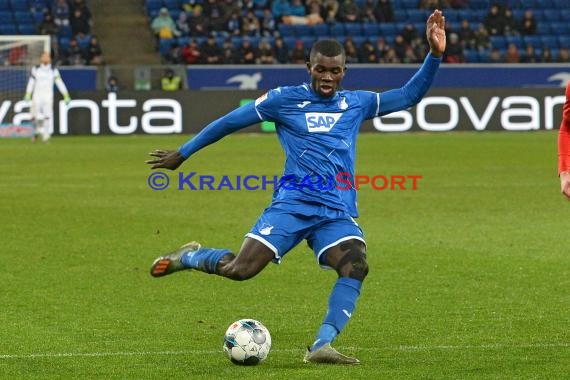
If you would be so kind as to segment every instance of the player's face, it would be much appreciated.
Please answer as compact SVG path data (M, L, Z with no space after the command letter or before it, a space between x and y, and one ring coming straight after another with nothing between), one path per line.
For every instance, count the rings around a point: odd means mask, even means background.
M49 53L45 52L41 54L40 60L41 64L43 64L45 65L50 63L51 62L51 58Z
M333 97L338 89L343 78L346 70L344 57L340 55L333 57L328 57L321 54L317 53L314 59L307 65L311 78L311 85L313 90L322 97L328 98Z

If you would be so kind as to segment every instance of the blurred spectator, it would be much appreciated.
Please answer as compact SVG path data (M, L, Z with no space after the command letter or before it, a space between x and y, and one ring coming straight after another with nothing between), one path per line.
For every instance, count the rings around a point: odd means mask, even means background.
M256 63L263 64L273 64L275 63L275 59L272 47L268 40L264 38L260 42L258 49L258 62Z
M450 34L447 40L447 44L444 56L444 62L449 63L465 63L465 59L462 46L456 33L450 33Z
M176 28L180 33L180 35L185 36L189 35L190 31L189 22L188 17L186 12L180 12L176 21Z
M232 36L241 36L242 30L242 20L239 12L235 11L233 11L230 15L228 21L227 19L226 27L226 31Z
M469 20L465 19L461 21L460 28L456 31L459 38L460 43L464 49L476 49L476 37L475 33L471 28Z
M527 44L525 48L525 50L521 58L521 63L535 63L539 62L539 58L536 54L535 47L531 44Z
M105 91L108 93L117 93L119 90L120 89L118 79L114 76L110 76L107 81L105 88Z
M82 49L86 49L90 41L91 37L91 36L84 33L85 32L79 31L75 36L76 39L79 45Z
M70 25L72 30L73 36L81 32L85 34L90 34L90 22L87 16L83 12L82 8L77 8L73 10L70 16Z
M498 48L494 47L495 48L492 48L489 54L489 62L492 63L504 63L504 58L501 52Z
M407 45L402 35L398 34L395 38L392 47L394 50L397 56L400 61L404 58L406 50Z
M441 9L450 8L451 6L449 0L419 0L418 7L420 9L424 9L432 11L436 9L443 10Z
M377 22L375 12L375 0L366 0L362 7L360 11L360 15L359 17L361 22L366 23L373 23Z
M519 30L521 35L532 35L536 34L537 23L533 13L532 10L526 10L521 21Z
M189 64L196 64L200 63L201 59L201 52L197 42L195 39L192 39L182 48L181 53L181 58L184 63Z
M556 61L562 63L570 63L570 53L567 47L562 47L559 49L559 53L558 58Z
M277 24L269 8L265 8L263 11L263 16L260 22L262 36L263 35L267 37L275 35L275 34L277 30Z
M321 11L320 7L318 3L313 0L310 5L309 13L305 15L301 16L295 15L286 15L282 17L282 21L284 24L295 25L312 25L321 24L325 22L321 15L320 11Z
M97 36L92 35L88 45L87 46L86 51L87 65L100 65L104 63L103 57L103 53Z
M401 62L400 58L398 57L394 48L390 47L381 59L381 63L394 64L400 64Z
M379 58L376 50L374 46L370 40L365 40L362 44L359 49L358 59L360 63L366 63L370 64L379 62Z
M90 10L85 1L86 0L73 0L71 4L71 12L72 12L77 9L81 10L83 15L86 19L89 24L91 25L92 17L91 11Z
M413 24L409 23L404 26L404 28L401 32L401 34L406 44L411 44L413 40L415 40L418 36L417 30L416 29Z
M501 10L497 4L493 4L484 19L484 24L487 29L490 36L503 35L505 26L505 22L504 15Z
M339 4L338 0L325 0L321 8L321 17L326 23L331 24L335 23L337 21L337 17L339 10Z
M482 50L486 50L491 48L491 42L488 30L487 29L484 24L479 24L477 30L473 33L475 33L475 44L476 48L480 51Z
M464 9L469 8L469 0L451 0L449 1L451 8L456 9Z
M339 21L344 22L352 23L359 22L359 18L360 10L357 4L352 0L343 0L339 8L338 17Z
M302 17L306 16L306 10L304 4L300 1L302 0L291 0L290 3L289 13L283 15L283 16L287 16L287 15L291 16L295 16Z
M208 21L209 32L218 32L225 29L224 28L226 22L225 13L223 4L217 0L206 0L204 3L204 14Z
M419 58L416 54L416 52L412 46L411 45L407 45L405 51L404 56L402 60L402 63L410 64L413 63L420 63L420 59Z
M179 35L179 33L176 28L176 25L169 12L167 8L164 7L160 9L158 16L154 18L151 24L151 27L157 39L168 39L173 37Z
M454 9L462 9L469 8L469 0L449 0L449 5Z
M238 64L255 64L258 58L258 54L257 50L251 43L250 37L243 37L241 45L237 48L236 60Z
M224 40L222 47L222 53L223 57L222 59L224 64L232 64L236 63L236 54L234 46L231 37L229 37Z
M252 10L247 11L246 15L243 19L242 24L242 34L245 36L255 37L259 37L261 33L261 29L259 21Z
M390 0L378 0L375 10L376 21L383 23L396 21L394 18L394 14L392 6Z
M161 89L165 91L176 91L181 89L182 85L182 80L180 76L174 73L175 72L171 69L167 69L161 79Z
M277 62L278 63L283 64L290 63L289 48L285 43L282 37L276 37L274 41L274 56Z
M200 12L203 12L203 7L201 3L201 1L193 0L186 0L181 4L181 8L184 12L189 13L192 17L194 14L194 12L198 7Z
M505 56L505 62L508 63L520 63L521 59L520 60L520 55L517 46L513 43L509 43L507 47L507 50Z
M274 16L277 21L281 22L283 16L286 15L291 15L291 3L287 0L273 0L271 3L271 12Z
M171 43L169 48L167 52L163 56L163 63L170 64L178 64L182 63L182 50L177 42L172 42L174 43Z
M64 65L84 65L86 62L85 52L81 48L78 43L76 37L71 37L69 41L68 47L61 52L61 60Z
M305 48L302 40L296 40L294 46L291 51L290 58L291 56L291 63L296 64L305 64L307 61L307 52Z
M21 65L25 64L28 54L27 46L23 45L19 45L21 46L17 46L10 48L8 55L7 65Z
M544 47L542 51L542 53L539 59L540 62L545 63L550 63L554 62L551 49L547 47Z
M202 58L202 63L207 64L219 64L223 63L223 56L222 51L216 40L215 36L212 34L210 34L207 39L202 45L200 49Z
M54 22L59 26L65 26L69 25L70 9L68 4L66 0L57 0L54 4L52 9L52 13L54 18Z
M208 20L204 14L201 7L194 7L193 14L189 21L190 35L193 36L206 36L208 33Z
M387 52L390 48L384 37L378 37L375 44L375 48L381 63L382 59Z
M38 34L43 35L49 35L53 37L57 36L59 29L58 25L54 22L53 17L50 13L45 13L42 21L37 27Z
M343 45L344 45L345 52L346 58L346 63L348 64L359 63L358 50L352 38L350 37L346 37Z
M510 8L506 7L504 9L504 17L503 15L504 21L504 34L508 36L514 36L519 35L518 27L512 11Z

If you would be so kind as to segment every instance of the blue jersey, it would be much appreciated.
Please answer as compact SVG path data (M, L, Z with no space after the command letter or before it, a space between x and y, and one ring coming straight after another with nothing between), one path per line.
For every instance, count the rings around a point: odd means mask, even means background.
M255 108L261 119L275 122L278 136L285 153L286 161L281 184L274 196L274 202L283 202L295 204L316 203L344 211L357 217L356 196L355 188L346 185L338 186L337 179L341 175L353 181L357 135L362 121L375 117L379 111L379 93L367 91L338 91L333 98L323 98L314 93L307 83L296 87L281 87L270 91L255 101Z
M233 111L212 122L193 138L180 147L179 152L185 159L204 147L233 132L264 120L275 121L279 138L286 155L282 186L274 194L273 204L286 203L285 207L303 213L303 204L320 205L345 212L354 217L358 216L356 204L356 189L347 185L346 179L354 180L354 166L357 135L362 121L410 107L418 103L431 85L441 60L428 54L421 68L403 87L380 93L365 91L339 91L331 98L320 98L308 84L273 89L256 100ZM344 179L339 187L337 175ZM315 207L311 207L309 212L314 212Z

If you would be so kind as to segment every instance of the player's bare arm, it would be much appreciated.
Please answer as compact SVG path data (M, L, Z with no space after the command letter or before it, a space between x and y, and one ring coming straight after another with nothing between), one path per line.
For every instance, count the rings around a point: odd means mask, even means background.
M561 190L562 194L570 201L570 171L560 172Z
M186 159L181 155L179 151L175 150L164 150L156 149L149 153L150 156L157 157L157 159L151 159L144 162L151 165L151 169L165 168L167 169L174 170L178 168Z
M430 47L430 52L434 57L438 57L442 56L445 50L446 46L445 22L445 18L440 10L435 10L429 17L426 24L426 34Z

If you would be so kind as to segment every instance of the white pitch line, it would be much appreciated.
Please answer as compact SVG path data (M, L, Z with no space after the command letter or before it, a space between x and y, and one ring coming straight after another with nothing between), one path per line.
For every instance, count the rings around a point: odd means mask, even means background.
M514 345L496 344L474 345L438 345L434 346L416 345L409 345L364 348L362 347L344 347L342 348L351 351L371 351L375 352L382 351L418 351L441 350L461 350L484 349L509 349L542 348L565 348L570 347L570 342L563 342L559 343L543 343ZM96 357L161 356L196 355L202 355L219 354L224 351L220 350L200 350L178 351L158 351L136 352L104 352L82 353L43 353L21 354L0 354L0 359L34 359L39 358ZM272 352L303 352L303 349L273 349Z

